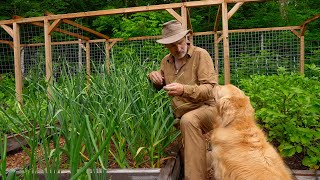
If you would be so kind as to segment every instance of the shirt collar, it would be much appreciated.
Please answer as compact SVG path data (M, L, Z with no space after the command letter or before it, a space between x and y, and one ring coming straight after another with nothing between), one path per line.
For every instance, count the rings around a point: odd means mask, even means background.
M192 57L193 54L195 49L195 46L194 46L190 44L189 46L188 44L188 49L187 54L188 58L187 59L191 57ZM174 57L171 53L167 61L170 63L174 63Z

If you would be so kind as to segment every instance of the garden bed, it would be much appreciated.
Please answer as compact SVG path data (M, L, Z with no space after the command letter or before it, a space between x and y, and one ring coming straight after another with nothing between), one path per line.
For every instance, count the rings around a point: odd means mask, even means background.
M150 180L155 179L179 179L182 173L181 159L179 153L179 148L177 142L174 142L167 151L170 151L170 157L169 157L163 161L160 168L153 168L145 167L147 168L125 169L120 169L113 160L110 160L110 165L106 175L109 179L111 176L113 180L134 179L146 179ZM16 148L9 151L7 157L7 170L15 170L18 175L23 173L23 167L28 166L29 158L26 152L22 151L21 147L17 147L22 143L14 142L15 146L10 146ZM285 162L292 171L295 177L299 180L315 180L320 175L320 171L310 170L306 167L302 165L301 161L302 157L296 155L289 158L284 158ZM70 170L64 168L68 168L68 159L65 155L60 158L62 163L61 168L62 169L59 173L59 179L69 179L71 174ZM12 142L15 140L21 140L21 138L15 138L21 136L13 135L8 138L8 142ZM45 179L45 174L42 170L38 170L37 173L39 179ZM101 169L97 169L93 174L99 175L103 175ZM60 144L61 146L65 143L63 138L60 138ZM210 174L210 179L213 179L213 174ZM28 151L28 148L24 149ZM39 153L38 156L42 156Z
M117 165L114 159L110 159L110 164L105 174L101 169L96 169L93 173L93 170L88 170L87 173L91 173L92 177L97 176L106 176L107 179L112 178L112 180L137 179L142 179L153 180L159 179L163 180L170 179L178 179L180 175L181 169L181 161L179 153L179 146L176 140L166 150L169 155L168 157L163 159L162 163L160 168L152 168L148 167L142 168L134 168L120 169ZM23 151L21 145L26 145L26 141L24 140L22 136L17 135L13 135L8 137L8 148L6 160L6 171L15 171L16 175L23 176L23 168L27 167L30 161L30 158L26 152L26 151L30 151L30 147L25 147ZM69 164L67 156L63 155L61 157L61 164L58 179L70 179L71 171L67 169ZM46 179L45 173L41 168L40 163L38 163L38 167L37 174L38 179ZM43 155L38 147L36 151L38 157L43 157ZM59 142L60 146L64 146L65 142L64 138L61 138Z

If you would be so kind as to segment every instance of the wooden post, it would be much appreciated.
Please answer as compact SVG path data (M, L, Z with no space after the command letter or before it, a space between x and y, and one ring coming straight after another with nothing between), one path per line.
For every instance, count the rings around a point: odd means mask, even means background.
M105 67L108 75L109 73L110 75L110 47L109 42L107 39L105 43L106 58L106 62Z
M16 98L20 105L23 105L22 92L22 85L23 87L22 81L21 62L21 53L20 34L20 28L19 24L15 23L13 23L13 38L14 56L15 74L16 95Z
M228 3L224 2L222 4L222 15L223 33L223 40L224 58L224 68L225 84L230 84L230 68L229 51L229 47L228 30L228 13L227 4Z
M192 31L191 32L188 38L191 44L193 44L193 32L192 34L193 30L190 16L190 11L191 10L187 9L187 27L190 27L188 28Z
M187 9L184 5L182 6L181 7L181 13L182 21L181 22L183 30L187 30Z
M245 2L239 2L237 3L236 3L232 9L228 12L228 19L230 19L233 15L244 3Z
M177 20L181 23L182 19L181 21L181 16L175 11L172 9L166 9L166 11L170 14Z
M45 51L46 69L46 81L50 84L52 84L53 80L52 77L52 60L51 43L50 27L50 23L48 19L46 18L44 18L44 28L45 46ZM49 86L47 90L48 92L48 96L51 97L51 90Z
M86 42L86 71L88 83L89 85L90 79L90 43L88 42Z
M214 57L215 69L216 81L219 82L219 45L218 47L220 40L219 42L218 32L219 24L222 14L222 7L220 4L217 11L216 19L215 20L213 32L214 34Z

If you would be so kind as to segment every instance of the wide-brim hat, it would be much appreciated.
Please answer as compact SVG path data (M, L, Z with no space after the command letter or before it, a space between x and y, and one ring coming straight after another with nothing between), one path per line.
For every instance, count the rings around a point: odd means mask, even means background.
M161 44L170 44L178 41L188 34L191 31L189 30L183 30L182 25L179 21L175 20L171 20L171 21L164 23L162 29L162 38L156 41L157 42Z

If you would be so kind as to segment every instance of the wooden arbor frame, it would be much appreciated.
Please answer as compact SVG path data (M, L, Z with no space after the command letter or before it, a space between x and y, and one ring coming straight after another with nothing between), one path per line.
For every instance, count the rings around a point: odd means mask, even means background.
M52 75L52 62L51 45L53 44L51 41L51 33L55 31L87 41L85 48L87 55L87 61L90 61L90 53L89 44L90 38L63 30L58 28L61 23L65 23L74 26L90 33L107 41L105 49L106 49L107 60L109 55L109 51L114 43L117 42L109 39L109 37L86 27L80 25L69 20L75 18L98 16L120 14L165 10L169 13L176 19L181 22L184 29L190 28L192 29L188 13L188 8L207 6L219 5L219 9L217 15L213 31L214 37L215 57L214 57L216 66L217 68L218 56L218 43L223 39L224 59L224 63L225 85L230 83L229 43L228 34L229 34L228 21L237 10L246 2L254 2L265 1L263 0L208 0L204 1L197 1L177 3L157 5L115 9L94 11L55 15L47 12L46 16L27 18L16 17L11 20L6 20L0 21L0 26L13 38L13 42L4 40L0 40L0 43L9 44L14 50L15 79L16 83L16 98L22 105L22 81L20 43L20 28L19 24L26 23L30 23L44 28L46 69L46 80L50 83ZM320 17L320 15L307 21L300 26L288 27L301 41L301 67L300 69L303 74L304 48L304 32L308 23ZM218 27L221 17L222 19L222 33L218 31ZM87 63L87 74L90 75L90 63ZM229 12L228 10L228 4L235 4ZM245 30L232 30L236 32L248 32ZM179 14L173 9L180 9L181 14ZM138 39L146 39L151 37L142 37ZM109 65L108 61L106 63L107 69ZM255 29L255 31L259 31L259 29ZM300 30L300 34L296 29ZM217 35L222 34L220 37Z

